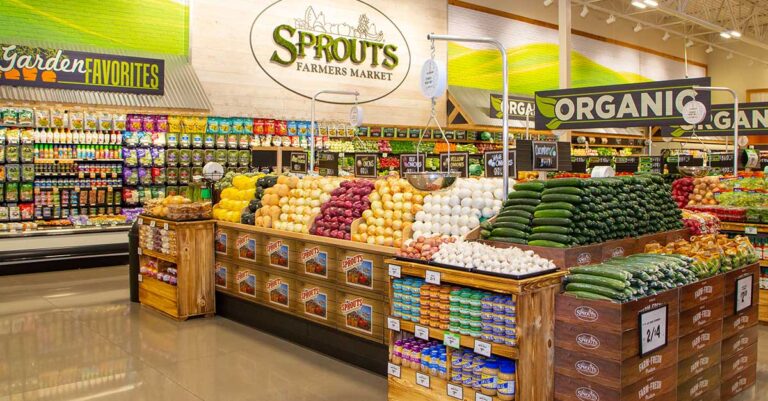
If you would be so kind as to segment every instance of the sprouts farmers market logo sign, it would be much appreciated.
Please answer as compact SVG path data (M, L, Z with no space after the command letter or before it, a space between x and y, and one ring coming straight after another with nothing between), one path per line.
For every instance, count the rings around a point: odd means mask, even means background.
M635 127L654 125L664 126L685 124L683 113L684 106L693 99L703 103L708 111L711 102L710 91L696 91L693 86L710 86L710 78L697 78L622 85L592 87L536 92L535 103L535 128L540 130Z
M365 88L360 95L359 103L369 102L385 97L394 91L403 83L410 69L410 49L403 34L391 19L376 8L361 0L346 0L309 2L305 0L279 0L266 7L255 19L251 28L251 49L257 63L270 78L283 87L303 97L312 98L317 91L330 88Z
M46 88L117 92L140 94L164 95L164 60L74 51L58 49L41 48L4 44L0 44L0 85L40 87Z

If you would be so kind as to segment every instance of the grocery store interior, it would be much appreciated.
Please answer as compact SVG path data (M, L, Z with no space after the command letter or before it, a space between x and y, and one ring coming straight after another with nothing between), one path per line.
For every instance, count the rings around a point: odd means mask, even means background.
M0 401L44 400L653 401L768 400L768 2L755 0L185 0L124 1L0 0Z

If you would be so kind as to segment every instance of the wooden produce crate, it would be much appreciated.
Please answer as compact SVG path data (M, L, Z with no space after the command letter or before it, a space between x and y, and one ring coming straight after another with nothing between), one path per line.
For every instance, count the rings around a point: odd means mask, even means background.
M279 274L265 273L262 287L262 295L266 305L273 308L291 312L295 310L295 302L297 298L296 289L296 284L293 278L287 275Z
M234 293L235 291L235 281L234 276L236 275L237 269L236 264L227 260L224 261L217 259L214 268L214 279L216 290L225 290Z
M717 343L704 349L688 358L679 360L678 363L678 383L684 383L714 366L719 366L721 361L721 343Z
M214 270L214 224L212 220L185 222L178 222L145 216L138 218L138 225L149 226L152 233L175 233L176 243L176 255L165 254L155 250L139 248L140 264L144 265L153 262L175 268L177 272L177 286L156 279L142 276L139 277L139 300L141 304L159 311L167 315L180 320L199 315L212 316L215 311ZM140 244L148 243L141 238L144 229L140 229Z
M757 343L758 339L758 326L754 326L743 330L729 338L725 339L722 343L722 350L721 352L722 360L726 360L743 350Z
M679 360L687 359L701 352L710 347L715 346L722 341L722 321L715 321L685 336L679 338L678 353Z
M258 301L264 301L263 292L259 290L264 284L265 278L264 273L254 269L240 265L238 265L232 281L231 292L236 293L237 295Z
M757 344L754 344L744 349L743 349L730 357L722 361L722 377L725 381L749 368L754 366L757 362L757 350L758 352Z
M724 274L725 275L724 315L723 332L722 371L721 400L729 400L755 384L756 378L757 363L756 359L757 341L756 335L759 311L759 262Z
M675 398L677 386L675 372L677 366L670 366L643 377L635 383L628 384L621 390L586 382L582 379L569 377L558 373L555 377L555 401L579 401L588 400L611 401L635 401L658 400L666 401Z
M265 236L264 241L261 248L262 252L262 264L265 266L287 271L292 271L291 264L297 258L296 254L297 248L295 240L279 236Z
M228 230L233 232L234 244L230 257L234 259L239 263L245 263L251 265L257 265L260 261L259 247L263 244L264 237L256 234L239 232Z
M297 256L294 261L294 269L299 275L306 276L313 279L318 279L332 283L336 281L338 266L337 256L338 248L327 245L309 242L297 242Z
M728 379L722 381L720 399L724 401L730 400L742 392L755 385L756 381L757 368L756 365L752 365L744 370L740 373Z
M683 383L679 384L677 391L677 401L686 401L715 400L719 399L720 393L720 365L716 364Z
M357 289L379 292L384 293L387 287L388 282L384 265L384 258L382 255L354 250L339 250L337 253L338 257L337 264L337 283Z
M335 289L322 280L302 279L296 279L296 292L297 296L295 313L304 318L308 318L318 323L334 327L336 326L338 320L337 316L338 306Z
M214 243L214 248L216 255L220 255L229 257L233 256L235 236L235 231L225 228L218 228L215 230Z
M385 322L386 309L383 301L366 296L360 295L359 292L350 292L342 290L336 290L336 298L338 306L335 312L337 318L336 327L341 330L373 339L379 341L383 341Z
M760 322L768 323L768 289L759 289L759 314L758 318Z

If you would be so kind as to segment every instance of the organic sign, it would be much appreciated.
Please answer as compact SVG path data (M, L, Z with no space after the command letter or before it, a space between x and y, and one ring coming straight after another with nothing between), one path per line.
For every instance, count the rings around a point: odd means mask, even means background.
M579 88L536 92L536 129L541 130L572 129L582 129L608 127L633 127L653 125L669 126L686 124L682 113L686 103L693 100L701 101L709 110L711 100L710 91L696 91L692 86L710 86L710 78L700 78L651 82L634 84Z
M485 176L490 178L493 177L495 178L502 177L504 172L503 167L503 151L484 152L484 168ZM508 176L513 178L517 176L516 171L515 159L516 151L510 150L508 156Z
M400 154L400 176L403 177L409 173L414 173L424 171L425 158L425 154Z
M318 154L318 163L319 175L324 176L338 176L339 166L338 160L339 156L338 153L332 152L322 152Z
M0 43L0 85L23 86L48 88L159 95L164 95L164 60L84 52L50 48L39 48Z
M557 142L547 141L532 141L533 169L534 171L558 170L558 155Z
M732 136L734 131L733 103L728 104L711 105L710 119L705 123L697 125L686 125L663 127L661 131L662 136L683 137L691 137L694 131L697 136ZM740 135L764 135L768 134L768 102L760 103L745 103L739 104L739 111L738 126Z
M368 90L361 93L356 103L366 103L385 97L397 89L404 81L410 68L410 50L404 35L391 19L376 8L361 0L310 1L306 0L278 0L261 10L251 26L250 41L252 54L260 68L276 83L300 96L310 98L319 90L327 88L366 85ZM338 101L320 100L337 104Z
M440 170L448 172L458 172L462 178L468 177L468 171L469 153L451 153L449 162L449 155L446 153L439 155L440 161Z
M307 152L289 152L290 167L290 171L294 173L307 173L307 167L308 163Z
M377 175L378 155L376 154L355 154L354 175L359 178L376 178L378 174Z
M533 98L514 96L509 96L508 118L514 120L526 120L526 116L531 120L533 120L535 116L535 103ZM494 94L490 94L490 101L489 116L494 119L502 119L502 95Z

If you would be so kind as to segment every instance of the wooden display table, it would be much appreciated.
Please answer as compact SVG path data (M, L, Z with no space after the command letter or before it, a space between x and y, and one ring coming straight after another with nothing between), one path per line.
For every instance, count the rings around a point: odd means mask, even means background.
M139 299L140 303L179 320L185 320L190 317L202 315L213 316L215 309L213 274L214 261L213 256L213 220L178 222L141 215L138 220L139 230L139 244L140 266L145 269L151 266L163 269L174 269L176 273L176 285L143 274L139 275Z
M555 295L559 290L564 270L524 280L515 280L390 259L386 261L390 275L424 278L428 272L437 273L441 283L474 288L502 294L514 295L517 299L517 347L490 343L490 354L517 360L516 400L525 401L551 400L553 396L554 318ZM406 367L390 365L388 395L389 401L424 401L462 399L468 401L476 401L476 395L472 388L452 385L445 379L431 376L427 387L417 383L415 371ZM400 319L390 318L399 321L399 331L414 333L416 324ZM470 336L460 335L460 346L472 349L476 346L476 340ZM445 331L428 327L428 338L444 341ZM397 331L390 329L390 348ZM477 399L498 400L497 396L484 398L481 394ZM390 276L390 300L392 297L392 276ZM452 393L458 388L462 389L460 394Z

